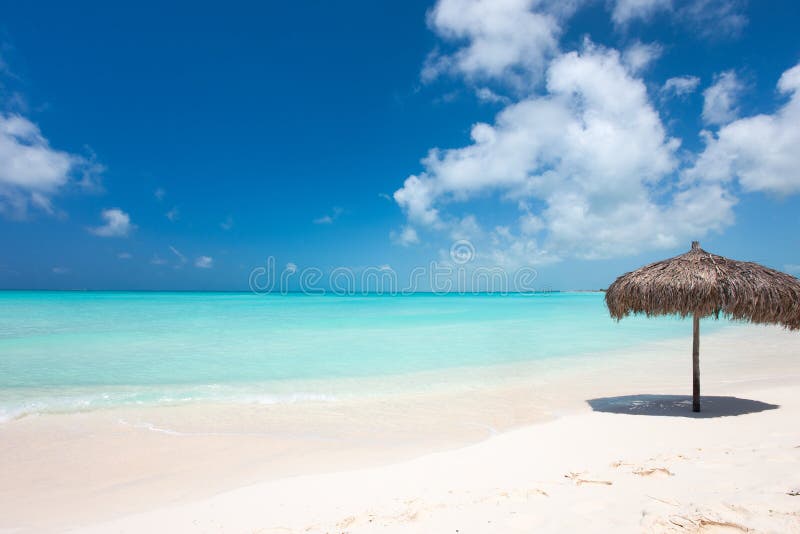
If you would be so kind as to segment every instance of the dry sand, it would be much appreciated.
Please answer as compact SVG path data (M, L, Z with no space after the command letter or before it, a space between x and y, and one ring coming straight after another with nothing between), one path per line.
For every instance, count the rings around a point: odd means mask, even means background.
M514 378L485 387L456 388L355 402L309 403L287 406L191 406L27 417L0 425L0 529L18 531L145 532L699 532L800 532L800 469L800 336L772 328L738 327L703 337L701 350L705 411L693 417L683 396L690 387L690 339L641 346L628 353L597 359L569 372L514 368Z

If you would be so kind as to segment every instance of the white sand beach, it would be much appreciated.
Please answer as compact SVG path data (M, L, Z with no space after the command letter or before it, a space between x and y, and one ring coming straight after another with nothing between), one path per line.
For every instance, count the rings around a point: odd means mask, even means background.
M192 406L31 416L4 423L0 428L0 527L3 531L162 532L800 532L800 397L800 336L775 328L739 326L704 336L701 355L705 411L694 417L687 403L691 380L690 338L654 343L565 373L551 372L542 380L520 374L499 385L383 398L368 402L306 403L284 406Z

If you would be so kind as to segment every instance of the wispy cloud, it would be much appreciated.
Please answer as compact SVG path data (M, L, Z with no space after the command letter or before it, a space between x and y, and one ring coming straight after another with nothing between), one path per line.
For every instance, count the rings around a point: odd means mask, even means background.
M800 264L786 264L784 267L785 272L792 273L790 274L800 275Z
M186 263L188 261L187 260L186 256L173 246L169 245L168 247L171 252L176 256L178 260L181 265Z
M710 40L715 40L739 37L749 22L745 12L748 0L691 0L677 11L678 18L703 37Z
M745 13L747 0L684 0L678 3L671 0L612 0L608 3L612 9L612 20L618 29L627 30L632 23L658 21L662 20L659 16L665 14L671 17L677 22L690 29L697 35L706 39L713 40L738 37L749 22Z
M213 267L213 258L209 256L200 256L195 259L195 267L205 269L209 269Z
M661 89L662 95L666 97L673 96L683 97L694 92L698 87L700 80L697 76L685 75L687 76L681 76L669 78L664 84Z
M507 97L499 94L487 87L481 87L476 89L475 93L477 97L480 101L485 102L499 104L508 104L511 100Z
M0 55L0 74L7 75L11 75L11 72L8 66L1 53Z
M128 252L120 252L117 254L117 258L123 260L128 260L132 258L134 256Z
M158 201L162 201L166 195L166 192L163 188L159 187L157 188L156 188L154 192L154 196Z
M661 11L672 9L672 0L613 0L612 21L619 27L625 27L630 23L637 20L648 21L656 14Z
M663 47L657 43L643 43L637 40L623 51L622 58L625 65L634 73L640 73L645 70L663 54Z
M403 246L409 246L413 244L419 243L419 238L415 229L409 225L405 225L397 232L392 231L389 236L394 242Z
M228 215L224 221L220 223L220 227L224 230L227 231L232 229L234 225L234 222L232 216Z
M166 218L172 222L173 222L177 221L180 217L180 213L179 208L175 206L165 213Z
M313 220L314 224L331 224L341 216L343 212L343 209L339 207L334 207L329 215L327 214Z
M71 271L67 268L58 266L55 266L51 269L52 273L59 275L67 274Z

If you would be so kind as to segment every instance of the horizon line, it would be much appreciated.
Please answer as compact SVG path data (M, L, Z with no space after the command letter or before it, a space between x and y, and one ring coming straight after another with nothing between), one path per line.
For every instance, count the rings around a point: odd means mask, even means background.
M40 288L0 288L0 292L72 292L76 293L83 292L118 292L141 293L250 293L258 295L269 295L296 294L312 296L406 296L420 294L441 296L456 295L462 296L469 295L533 294L578 292L593 293L605 292L606 288L600 289L551 289L528 291L462 291L437 292L431 291L414 291L409 293L395 292L396 293L371 291L365 292L355 292L351 294L338 294L328 290L322 294L315 294L297 290L281 291L255 292L251 290L227 289L216 290L212 289L89 289L85 288L75 289Z

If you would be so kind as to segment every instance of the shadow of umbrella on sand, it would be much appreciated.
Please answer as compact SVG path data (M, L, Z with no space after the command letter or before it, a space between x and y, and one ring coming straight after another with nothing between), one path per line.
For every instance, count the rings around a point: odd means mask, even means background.
M657 395L644 394L592 399L586 401L593 411L620 414L674 417L705 418L710 418L745 415L779 408L779 406L755 400L721 396L703 396L703 404L704 408L701 413L693 412L688 409L692 404L692 397L683 395Z
M612 317L619 320L628 315L642 313L648 316L668 315L693 316L693 385L692 408L694 412L700 412L699 341L699 322L702 317L723 315L728 318L762 324L777 324L792 330L800 329L800 280L790 275L750 262L736 261L704 251L695 240L690 251L684 254L648 265L619 277L607 290L605 300Z

